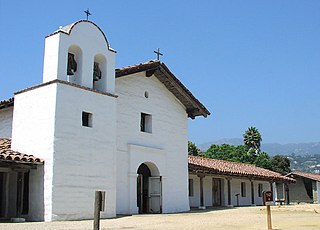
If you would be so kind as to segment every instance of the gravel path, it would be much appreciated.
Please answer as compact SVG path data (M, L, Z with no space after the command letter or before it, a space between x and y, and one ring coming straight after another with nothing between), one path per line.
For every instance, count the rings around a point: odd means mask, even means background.
M261 206L259 207L246 207L223 209L224 208L192 211L187 213L152 215L136 215L104 220L101 221L101 229L162 229L195 229L199 230L206 229L222 229L226 230L241 229L267 229L266 218L266 208ZM289 206L277 206L271 207L272 217L273 229L295 229L300 230L315 229L320 230L320 205L293 205ZM88 220L83 221L65 221L46 223L40 222L18 223L0 223L0 230L51 230L55 229L60 230L87 230L92 229L93 222Z

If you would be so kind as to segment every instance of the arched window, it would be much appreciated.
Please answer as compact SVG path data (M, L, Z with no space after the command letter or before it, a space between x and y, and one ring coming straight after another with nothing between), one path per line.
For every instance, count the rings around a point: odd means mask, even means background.
M66 72L67 77L67 81L71 82L72 83L81 84L82 80L82 51L80 47L75 45L73 45L69 47L67 55L67 74Z
M93 74L92 78L93 82L93 88L100 91L104 91L104 92L108 89L106 88L107 84L107 81L106 76L107 72L106 63L106 58L101 54L97 54L99 55L95 55L94 59L93 68Z

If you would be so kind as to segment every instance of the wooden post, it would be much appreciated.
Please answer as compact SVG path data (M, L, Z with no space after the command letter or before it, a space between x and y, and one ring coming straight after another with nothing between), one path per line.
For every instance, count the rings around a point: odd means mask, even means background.
M16 215L18 219L19 218L21 217L22 209L22 192L23 186L22 188L23 178L23 173L21 172L17 172L17 192L16 209L16 213L17 211Z
M99 230L100 228L100 215L102 199L101 191L95 191L95 196L94 213L94 219L93 230Z
M200 179L200 207L198 208L205 209L204 201L204 197L203 182L203 178L206 176L202 174L198 175L198 176Z
M228 206L231 206L231 183L229 178L227 178L227 182L228 196Z
M270 204L273 204L273 195L272 191L264 191L263 194L263 199L265 206L266 204L267 212L267 220L268 230L272 230L271 215Z
M285 190L286 194L286 204L289 205L290 203L289 189L289 187L287 183L286 185L286 190L285 188L286 192Z
M267 220L268 230L272 230L271 215L270 205L265 206L267 207Z
M251 182L251 205L254 205L255 204L254 195L255 197L254 192L254 185L252 179Z

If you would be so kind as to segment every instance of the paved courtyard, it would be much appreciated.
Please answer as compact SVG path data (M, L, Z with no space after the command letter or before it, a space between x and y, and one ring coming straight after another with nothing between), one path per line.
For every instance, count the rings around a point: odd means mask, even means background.
M217 209L195 210L187 213L152 215L137 215L114 218L101 221L101 229L172 229L227 229L267 229L266 218L266 208L259 205L259 207L221 208ZM274 206L271 208L272 216L273 229L295 229L299 230L312 229L320 229L320 205L304 204L306 205ZM93 223L90 219L83 221L68 221L45 223L40 222L18 223L0 223L0 230L49 230L53 229L62 230L87 230L92 229Z

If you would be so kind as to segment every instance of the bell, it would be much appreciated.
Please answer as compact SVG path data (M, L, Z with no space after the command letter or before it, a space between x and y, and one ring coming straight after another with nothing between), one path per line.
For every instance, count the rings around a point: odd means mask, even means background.
M67 75L74 75L74 74L72 70L69 66L68 64Z
M93 80L95 81L99 81L97 80L101 79L101 71L99 67L99 63L95 62L94 63L93 76Z
M70 53L68 53L68 60L67 71L67 75L74 75L74 72L78 71L77 70L77 64L74 57L74 54Z

